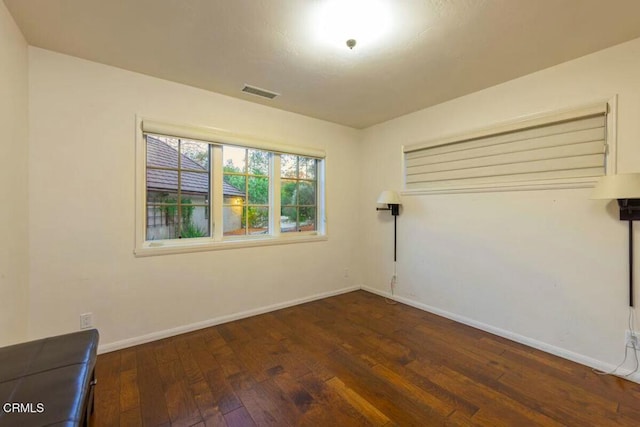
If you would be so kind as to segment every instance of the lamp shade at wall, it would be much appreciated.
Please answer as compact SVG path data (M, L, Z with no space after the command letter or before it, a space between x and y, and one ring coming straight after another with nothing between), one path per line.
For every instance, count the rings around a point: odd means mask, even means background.
M377 200L378 205L379 204L385 204L390 205L394 204L397 205L401 204L400 195L399 197L398 193L392 190L385 190L383 191L382 191Z
M627 199L640 198L640 173L631 173L627 174L610 175L601 177L592 192L591 199Z

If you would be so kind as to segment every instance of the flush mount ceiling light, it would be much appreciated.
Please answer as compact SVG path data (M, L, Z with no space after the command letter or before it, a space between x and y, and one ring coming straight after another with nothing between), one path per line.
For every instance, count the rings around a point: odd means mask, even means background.
M357 46L367 46L378 40L387 33L390 27L390 17L388 1L382 0L326 0L322 5L318 18L317 28L321 39L326 42L336 46L347 46L350 50Z

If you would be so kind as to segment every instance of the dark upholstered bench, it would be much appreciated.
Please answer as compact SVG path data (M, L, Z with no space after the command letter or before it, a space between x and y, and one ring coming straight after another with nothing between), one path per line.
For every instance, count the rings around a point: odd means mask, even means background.
M95 382L94 372L99 336L97 330L88 330L79 332L47 338L0 348L0 426L19 426L23 427L38 426L80 426L88 424L90 412L93 408L93 386Z

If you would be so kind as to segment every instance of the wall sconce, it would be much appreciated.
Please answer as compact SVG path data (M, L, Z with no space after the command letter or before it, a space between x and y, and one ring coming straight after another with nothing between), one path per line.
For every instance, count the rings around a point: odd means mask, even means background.
M617 199L620 212L620 220L628 221L629 227L629 306L634 307L633 288L633 220L640 220L640 173L633 173L631 174L623 174L604 176L600 178L591 195L591 199Z
M394 263L396 262L397 244L396 245L397 227L397 217L399 214L399 206L401 202L399 195L395 191L391 190L383 190L377 200L378 204L388 205L384 208L377 207L376 210L379 211L391 211L391 213L394 217Z
M391 190L384 190L379 196L377 200L377 204L385 204L389 207L385 208L378 208L375 210L391 210L391 214L395 216L399 215L399 206L401 202L399 195L395 191Z

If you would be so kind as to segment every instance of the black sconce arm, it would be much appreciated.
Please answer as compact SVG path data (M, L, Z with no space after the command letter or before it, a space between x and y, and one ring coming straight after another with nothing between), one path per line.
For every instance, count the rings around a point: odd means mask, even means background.
M391 211L391 214L394 216L398 216L399 214L399 204L389 204L387 206L389 207L385 208L376 208L377 211Z

